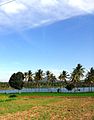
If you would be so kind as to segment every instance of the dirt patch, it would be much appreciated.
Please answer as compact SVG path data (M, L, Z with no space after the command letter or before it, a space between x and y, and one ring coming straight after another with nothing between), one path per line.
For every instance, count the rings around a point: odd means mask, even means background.
M93 120L94 118L94 98L90 97L59 97L55 96L57 97L41 96L26 96L22 99L24 100L25 98L29 99L29 98L31 99L35 98L34 99L33 101L30 100L29 102L31 101L33 103L34 101L34 106L28 110L23 111L19 111L15 113L9 114L11 113L5 114L7 115L0 116L0 120L18 120L16 119L21 120ZM46 103L36 105L35 102L36 102L38 98L40 98L40 102L45 102L49 101L50 102ZM28 104L28 101L27 102ZM26 105L26 102L25 103Z

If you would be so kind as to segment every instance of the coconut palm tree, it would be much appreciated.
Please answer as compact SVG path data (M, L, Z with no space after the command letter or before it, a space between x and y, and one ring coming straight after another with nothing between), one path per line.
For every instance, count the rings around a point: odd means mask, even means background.
M84 71L85 73L84 69L81 64L77 64L77 65L76 69L75 67L71 75L71 79L73 83L81 82L80 81L81 79L84 75Z
M64 81L66 84L66 80L68 77L69 76L67 72L63 70L61 74L60 74L58 78L62 81Z
M38 82L43 79L43 77L44 75L42 70L40 69L36 72L35 73L34 79L37 83Z
M39 84L40 86L39 81L41 81L43 78L44 74L42 70L40 69L36 72L35 73L34 79L38 88L39 86L40 88Z
M94 82L94 68L92 67L91 66L90 71L89 70L86 76L86 81L90 82Z
M86 76L85 82L89 85L89 88L91 86L91 92L92 90L92 86L94 83L94 68L92 67L91 66L90 71L89 70ZM90 89L89 89L89 90L90 90Z
M30 69L27 74L28 74L28 82L32 82L33 80L33 74Z
M24 80L27 81L28 77L28 73L26 71L24 74Z
M46 70L46 77L48 83L50 80L51 71L50 73L49 69L47 72Z
M55 75L48 70L47 72L46 70L46 77L48 82L54 82L56 79Z
M55 83L56 77L52 72L50 75L49 81L53 83L54 81Z

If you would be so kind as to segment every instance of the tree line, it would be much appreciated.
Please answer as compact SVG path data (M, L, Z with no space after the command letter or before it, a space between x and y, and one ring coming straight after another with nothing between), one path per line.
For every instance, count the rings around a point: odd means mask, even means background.
M70 90L75 87L84 86L90 86L90 85L94 86L94 69L92 66L90 69L86 74L85 76L85 69L81 64L77 64L77 66L73 69L72 73L69 74L67 71L63 70L58 77L58 78L51 72L48 70L44 73L43 70L40 69L38 70L34 73L33 74L31 70L30 70L27 72L23 73L21 72L13 73L9 80L9 85L14 88L18 89L22 89L22 87L38 87L42 86L47 87L59 87L57 86L61 87L62 86L67 88L65 89L70 89Z

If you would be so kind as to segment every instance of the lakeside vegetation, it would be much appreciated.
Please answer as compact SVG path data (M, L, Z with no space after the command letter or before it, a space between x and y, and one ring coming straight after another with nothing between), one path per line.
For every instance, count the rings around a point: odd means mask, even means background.
M76 88L81 87L94 87L94 69L92 66L90 69L86 74L85 69L81 64L77 64L77 66L73 69L72 73L69 74L67 71L63 70L57 78L56 77L53 73L49 71L49 70L44 73L43 70L39 69L38 71L34 73L33 74L31 70L30 70L27 72L23 73L21 72L13 73L9 80L9 83L4 83L0 82L0 88L1 90L6 89L11 89L11 87L16 88L14 89L30 88L53 88L51 87L58 88L65 88L69 90L71 90L76 87Z

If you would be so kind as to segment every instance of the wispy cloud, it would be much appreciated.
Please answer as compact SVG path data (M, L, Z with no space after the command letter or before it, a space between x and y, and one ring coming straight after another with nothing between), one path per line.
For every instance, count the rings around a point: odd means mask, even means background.
M0 6L0 30L13 29L24 29L31 28L44 25L53 23L57 21L64 20L72 17L75 16L89 14L94 14L94 0L27 0L16 0L16 1L9 3L5 5ZM1 5L3 1L4 2L9 1L7 0L2 0L2 2L0 2Z

